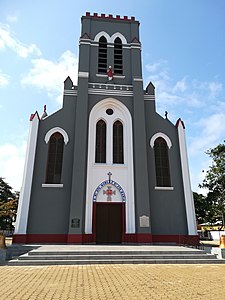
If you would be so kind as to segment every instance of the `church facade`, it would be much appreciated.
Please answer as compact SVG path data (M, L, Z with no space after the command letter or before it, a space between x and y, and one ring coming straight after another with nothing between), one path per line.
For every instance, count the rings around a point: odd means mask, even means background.
M97 243L101 244L126 243L141 243L180 242L187 240L197 239L197 234L193 198L191 188L187 155L184 124L179 118L175 125L157 113L155 107L155 88L151 82L143 89L141 46L139 39L139 22L134 18L86 13L81 20L82 24L80 42L78 76L78 84L74 85L69 76L64 83L63 107L48 117L45 111L41 118L37 112L31 115L29 136L22 188L19 203L15 232L13 239L13 243Z

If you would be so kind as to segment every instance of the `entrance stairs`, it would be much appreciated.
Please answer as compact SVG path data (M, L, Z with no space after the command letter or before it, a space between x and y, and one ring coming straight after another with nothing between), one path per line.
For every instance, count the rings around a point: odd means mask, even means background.
M144 245L131 246L125 245L65 245L43 245L24 254L15 259L8 261L9 266L60 265L72 265L107 264L221 264L225 263L225 259L217 259L215 255L211 254L207 254L204 250L189 248L179 246L155 245L148 246Z

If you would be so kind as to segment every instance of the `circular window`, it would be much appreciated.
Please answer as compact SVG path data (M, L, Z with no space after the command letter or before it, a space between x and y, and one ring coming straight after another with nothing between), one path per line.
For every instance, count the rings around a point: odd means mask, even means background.
M113 114L113 110L111 109L107 109L106 112L108 115L112 115Z

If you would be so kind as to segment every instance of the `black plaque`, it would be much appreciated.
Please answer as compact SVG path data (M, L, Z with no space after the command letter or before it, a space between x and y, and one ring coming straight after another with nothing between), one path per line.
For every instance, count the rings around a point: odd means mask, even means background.
M80 220L81 219L75 218L71 220L71 227L74 228L80 228Z

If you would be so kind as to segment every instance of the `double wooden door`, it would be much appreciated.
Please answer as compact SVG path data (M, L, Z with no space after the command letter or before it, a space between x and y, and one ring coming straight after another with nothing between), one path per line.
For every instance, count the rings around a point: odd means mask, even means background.
M121 243L122 241L122 203L96 203L96 243L101 244L110 244Z

